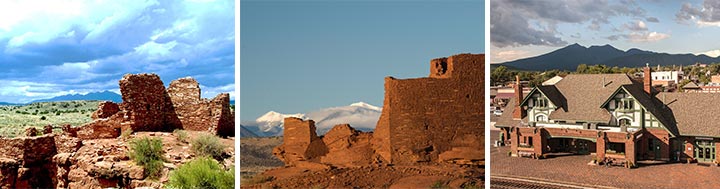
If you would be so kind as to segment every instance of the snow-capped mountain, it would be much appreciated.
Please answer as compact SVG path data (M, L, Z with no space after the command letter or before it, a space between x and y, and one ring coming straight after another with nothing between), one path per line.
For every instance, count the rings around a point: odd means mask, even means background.
M305 120L310 119L314 119L318 135L323 135L333 127L338 124L348 123L354 128L365 131L370 131L374 130L381 113L382 108L363 102L357 102L347 106L331 107L309 112L304 114L300 113L292 114L284 114L273 111L271 111L258 118L252 124L249 120L242 123L242 124L255 132L256 134L264 136L277 136L282 135L284 118L289 117L297 117Z
M282 125L285 118L290 117L295 117L303 119L307 119L304 114L299 113L295 114L282 114L274 111L270 111L265 114L257 118L255 121L259 130L264 133L282 133Z

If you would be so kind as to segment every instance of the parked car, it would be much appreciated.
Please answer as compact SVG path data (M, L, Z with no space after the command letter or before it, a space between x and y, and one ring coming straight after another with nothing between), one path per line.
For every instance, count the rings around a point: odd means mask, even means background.
M501 116L503 112L503 111L498 109L494 111L493 114L497 116Z

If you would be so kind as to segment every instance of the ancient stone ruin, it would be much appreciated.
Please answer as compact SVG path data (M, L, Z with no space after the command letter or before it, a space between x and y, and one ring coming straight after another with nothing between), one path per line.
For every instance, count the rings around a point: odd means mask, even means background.
M369 133L357 131L347 124L337 125L323 136L316 136L314 122L310 120L304 121L297 118L286 118L284 124L284 139L283 144L274 149L273 153L287 165L320 168L329 166L338 167L351 167L375 164L389 164L408 165L427 162L484 165L484 55L468 54L462 54L444 58L431 60L431 70L429 78L399 79L389 77L385 78L385 98L381 116L374 131Z
M146 176L142 168L129 162L123 142L115 139L123 132L140 131L163 132L178 129L197 131L206 131L221 136L234 136L234 117L229 108L229 94L221 94L210 100L201 98L199 84L193 78L183 78L172 82L167 90L157 74L127 74L119 82L123 102L119 104L111 102L100 102L97 111L92 114L93 121L78 127L67 125L62 126L63 133L52 134L52 126L46 127L40 132L33 128L26 130L26 137L8 138L0 138L0 188L100 188L121 186L132 188L142 186L160 187L143 180Z

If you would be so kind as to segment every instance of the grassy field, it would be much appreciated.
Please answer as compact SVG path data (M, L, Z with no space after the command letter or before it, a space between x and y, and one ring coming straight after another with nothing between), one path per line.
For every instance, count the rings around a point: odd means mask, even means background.
M67 124L78 126L93 121L90 117L93 112L97 109L97 106L100 101L65 101L63 102L46 102L34 103L22 106L0 106L0 136L7 137L12 137L21 135L27 127L35 127L40 130L47 125L52 125L54 132L59 132L62 125Z

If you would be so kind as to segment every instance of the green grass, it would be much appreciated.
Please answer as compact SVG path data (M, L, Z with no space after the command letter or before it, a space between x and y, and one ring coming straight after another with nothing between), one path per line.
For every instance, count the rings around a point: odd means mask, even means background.
M131 150L128 152L128 156L138 165L143 167L148 177L152 179L159 177L163 167L163 163L164 159L163 157L164 153L162 147L163 147L162 140L158 138L154 137L144 137L131 140L130 145Z
M234 169L227 170L223 170L218 162L209 157L199 157L182 165L170 173L169 180L167 184L168 188L177 188L181 189L188 188L198 188L217 189L234 188Z
M0 136L9 137L21 136L27 127L34 127L40 131L45 125L51 125L55 126L54 132L60 132L60 125L68 124L78 126L92 121L90 116L97 108L99 101L66 101L64 102L45 102L37 103L21 106L0 106ZM40 119L45 116L44 120Z
M225 147L220 141L219 137L208 133L202 133L191 142L193 152L194 152L199 156L207 156L212 157L216 159L222 159L222 154Z
M177 140L183 142L183 143L187 143L189 137L187 132L183 130L179 129L177 129L173 131L173 133L177 138Z

